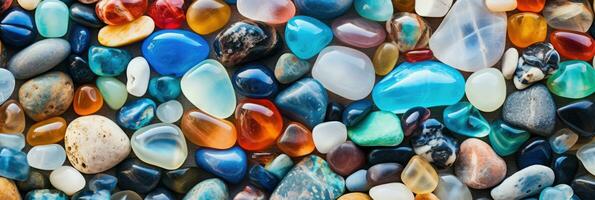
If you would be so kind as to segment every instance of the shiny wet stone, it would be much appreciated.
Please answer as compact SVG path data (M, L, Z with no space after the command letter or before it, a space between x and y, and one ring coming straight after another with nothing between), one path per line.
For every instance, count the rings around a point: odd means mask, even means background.
M161 175L161 171L159 168L145 164L137 160L132 159L125 161L117 166L116 176L118 179L118 187L123 190L132 190L141 193L145 193L150 191L158 185Z
M516 158L517 167L520 169L533 165L539 164L548 166L551 161L552 157L552 151L550 145L547 140L539 138L533 138L528 141L520 148Z
M555 184L570 184L573 180L577 172L579 165L579 160L573 155L561 155L553 159L552 163L550 166L553 171L554 171L555 177Z
M275 190L271 195L271 199L299 198L306 199L337 198L344 192L345 181L342 177L334 173L329 167L326 161L318 156L312 155L313 156L306 157L293 168L279 184Z
M206 148L198 149L195 153L195 160L197 165L203 169L225 180L235 184L240 182L244 177L248 169L246 153L242 149L237 146L225 150L207 149Z
M254 165L249 171L248 175L249 179L249 182L260 188L264 189L265 191L272 192L280 181L280 179L276 177L273 173L271 173L264 168L263 166L259 165Z
M200 182L204 180L209 179L215 177L211 174L197 167L190 167L188 168L182 168L170 171L165 171L162 176L161 183L169 189L175 192L183 194L188 192L191 188Z

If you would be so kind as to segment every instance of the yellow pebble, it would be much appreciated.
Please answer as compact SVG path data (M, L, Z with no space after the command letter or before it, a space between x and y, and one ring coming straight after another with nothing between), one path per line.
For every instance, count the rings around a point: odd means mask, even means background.
M431 193L426 193L424 194L419 194L415 196L415 200L441 200L438 197Z
M398 47L395 43L391 42L385 42L378 47L373 57L373 64L375 69L375 73L378 75L383 76L387 74L392 71L396 64L398 60L399 56L399 51Z
M373 200L367 194L359 192L354 192L352 193L348 193L341 196L336 200Z
M141 17L129 23L121 25L109 25L102 28L101 29L98 34L98 40L100 44L105 46L112 47L118 47L126 45L142 40L148 36L152 33L155 27L154 21L150 17L146 16L141 16Z
M229 6L222 0L195 0L189 7L186 14L186 19L189 27L195 32L199 34L204 35L214 32L225 26L229 20L231 16L231 10Z
M523 48L527 47L534 43L541 42L545 40L547 35L547 23L545 18L541 15L529 12L515 14L509 17L508 22L508 36L511 41L515 46Z
M437 173L433 167L431 166L429 162L425 160L421 157L416 155L417 156L412 157L406 166L401 174L401 178L403 183L413 192L417 194L421 194L430 193L437 187L439 179Z

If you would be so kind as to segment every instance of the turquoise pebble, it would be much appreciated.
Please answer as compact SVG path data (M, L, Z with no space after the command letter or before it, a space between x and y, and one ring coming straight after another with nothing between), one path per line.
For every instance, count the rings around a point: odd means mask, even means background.
M323 122L325 117L326 107L328 103L328 98L326 90L319 82L311 78L303 78L286 88L278 94L274 101L277 106L285 116L298 121L310 127L313 127L318 124Z
M276 177L277 176L273 174L266 170L263 166L259 165L255 165L250 169L249 174L249 179L250 183L258 187L263 189L268 192L272 192L280 181L280 179Z
M120 49L115 48L111 48L99 46L91 46L88 51L89 62L89 66L92 71L99 76L117 76L126 70L128 64L132 58L132 55L128 51Z
M0 147L4 147L13 149L19 151L21 151L25 146L25 138L23 134L19 133L0 133Z
M399 118L395 114L384 111L374 111L369 114L359 123L355 126L348 128L348 137L355 143L360 146L395 146L400 144L404 138L404 134L401 127Z
M10 179L21 181L27 180L29 173L30 169L27 161L26 154L20 151L15 150L10 148L2 147L0 149L0 176Z
M450 130L456 133L466 136L471 137L475 137L479 138L487 136L490 132L490 125L486 120L481 114L478 109L468 102L460 102L453 105L448 106L443 113L443 118L445 126Z
M149 124L155 115L156 105L153 101L147 98L141 98L134 101L128 103L123 106L118 112L116 116L116 122L121 126L128 129L136 130Z
M37 190L34 190L27 193L25 197L25 200L68 200L68 199L67 195L57 190L53 189L41 189Z
M228 200L229 196L227 187L224 182L216 178L211 178L213 179L208 179L201 182L196 185L184 196L183 200Z
M319 20L308 16L296 16L288 20L285 31L285 40L288 47L296 56L302 59L309 59L313 57L317 54L331 42L333 38L333 34L331 28L327 25Z
M354 6L357 13L361 16L370 20L377 21L386 21L390 19L393 13L393 6L391 0L354 0Z
M155 99L160 102L168 102L166 101L177 99L181 93L180 83L179 79L172 76L158 76L150 79L148 89L149 94Z
M35 20L37 29L40 35L47 38L54 37L61 37L65 35L68 31L69 19L69 9L67 5L63 2L58 0L45 0L40 2L36 8L35 13Z
M274 158L270 163L266 164L265 169L275 175L277 178L282 179L293 166L294 164L290 157L285 154L280 154L280 155Z
M491 131L488 138L493 149L498 155L502 156L506 156L510 155L514 153L519 149L522 144L530 138L530 134L526 131L512 127L501 120L497 120L492 123L491 127Z

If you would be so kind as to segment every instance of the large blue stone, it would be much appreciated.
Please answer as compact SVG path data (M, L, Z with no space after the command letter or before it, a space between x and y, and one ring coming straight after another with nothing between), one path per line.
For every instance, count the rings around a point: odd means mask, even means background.
M27 161L26 154L20 151L5 147L0 147L0 176L10 179L21 181L27 180L29 173L30 169Z
M27 45L31 43L35 40L36 34L36 30L33 24L33 19L24 11L17 8L6 11L0 22L0 38L3 43L10 45L19 47Z
M310 16L321 19L329 19L337 17L341 15L351 8L353 0L295 0L294 2L301 14Z
M110 77L119 75L126 70L128 64L132 58L132 55L128 51L121 49L113 48L98 46L91 46L88 51L89 66L92 71L99 76L106 76Z
M543 165L547 166L551 163L552 157L552 151L550 145L548 141L541 138L532 138L526 142L520 149L517 155L516 161L518 169L522 169L529 166L534 165Z
M134 101L128 103L121 108L118 112L116 116L116 122L121 126L129 129L136 130L149 124L155 115L156 106L155 102L150 99L146 98L141 98Z
M179 77L183 75L187 71L207 58L210 50L207 41L200 36L192 32L184 30L162 30L153 33L147 38L144 41L141 48L143 55L149 63L153 70L162 75L173 75Z
M132 190L139 193L146 193L150 191L156 187L160 180L161 172L159 168L145 164L137 160L133 159L129 159L118 165L116 173L118 180L118 187L122 190Z
M76 54L81 55L86 51L90 44L91 37L91 32L89 29L85 27L80 25L74 24L71 28L69 36L69 41L71 48L71 52Z
M237 146L232 147L232 148L224 150L210 149L204 148L198 149L195 153L195 160L198 166L207 171L229 182L236 184L240 182L244 177L246 173L247 169L247 158L245 153L242 149Z
M310 155L312 156L306 157L293 168L283 179L271 195L271 199L297 199L304 200L327 199L337 199L345 190L345 182L343 178L331 170L327 162L323 159L315 155Z
M250 98L269 98L276 94L278 90L278 84L271 70L265 66L256 64L251 64L236 70L232 77L232 82L234 87L239 94Z
M288 47L299 59L310 59L316 55L332 41L333 37L332 31L328 25L314 18L306 16L296 16L288 20L285 31L285 39Z
M376 84L372 92L372 97L377 107L381 110L402 114L411 108L419 106L428 108L438 106L451 105L456 103L464 96L465 82L463 76L455 69L442 63L434 61L425 61L421 62L411 63L406 62L402 63L380 81Z
M296 82L279 93L275 99L274 102L284 115L305 124L310 127L312 127L324 121L326 109L328 102L328 96L326 91L322 85L317 81L311 78L305 78Z

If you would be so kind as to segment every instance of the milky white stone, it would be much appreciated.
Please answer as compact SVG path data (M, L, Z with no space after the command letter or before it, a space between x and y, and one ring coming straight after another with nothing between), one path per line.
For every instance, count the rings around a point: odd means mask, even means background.
M481 111L486 112L491 112L496 110L502 106L506 98L506 84L503 76L501 72L494 68L488 68L477 71L470 75L466 82L465 89L465 93L467 98L472 105Z
M495 12L500 12L511 11L517 8L517 0L485 0L486 5L489 10Z
M439 182L436 188L433 192L440 200L473 200L472 195L468 187L463 183L455 176L450 174L440 174Z
M419 15L423 17L444 17L452 5L453 1L454 0L415 0L415 12Z
M329 46L321 51L316 61L312 70L312 77L317 80L328 90L338 95L350 100L357 100L362 99L369 95L374 85L375 79L375 73L373 65L369 57L360 51L348 47L338 46Z
M430 37L429 45L436 58L446 64L463 71L472 72L485 68L491 67L499 61L504 51L506 40L507 18L506 13L502 12L492 12L487 9L484 0L460 0L455 2L453 6L431 38Z
M15 79L12 73L4 68L0 68L0 104L4 103L7 99L8 100L14 91L15 85Z
M503 58L502 59L502 68L501 66L502 73L505 79L510 80L514 76L515 70L516 70L519 58L519 53L517 49L515 48L509 48L504 54Z
M156 114L159 120L165 123L173 123L177 121L182 117L183 113L183 107L181 103L179 101L175 100L171 100L161 104L157 107Z
M52 171L49 178L52 186L70 196L84 188L86 183L85 179L81 173L72 167L68 166L62 166Z
M131 95L139 97L143 96L146 92L148 87L150 76L150 70L148 62L142 57L136 57L130 61L127 67L127 85L126 83L127 90Z
M66 158L66 154L64 149L61 145L55 144L50 144L44 145L35 146L28 151L27 155L27 159L28 163L31 167L43 170L52 170L56 169L61 166L64 162Z
M581 147L577 152L576 155L577 157L581 162L587 171L593 175L595 175L595 143L591 143Z
M495 200L501 200L522 199L525 197L537 194L543 189L552 185L554 181L555 176L553 170L548 167L541 165L531 165L513 174L504 180L501 184L494 188L490 191L491 197Z
M347 130L346 126L342 123L337 121L329 121L331 122L326 122L318 124L313 128L312 135L314 144L318 152L325 154L329 152L333 148L343 143L347 140Z
M41 0L17 0L18 3L23 9L28 10L30 11L35 9Z
M0 147L5 147L13 149L20 151L25 147L25 138L23 134L19 133L0 133Z
M413 194L404 184L400 183L388 183L386 184L378 185L371 188L369 192L370 197L375 200L413 200L414 198Z

